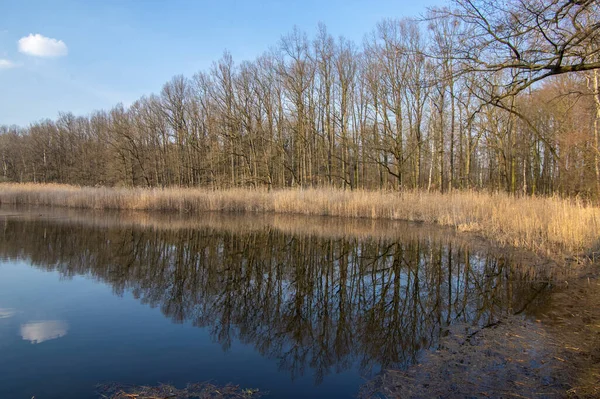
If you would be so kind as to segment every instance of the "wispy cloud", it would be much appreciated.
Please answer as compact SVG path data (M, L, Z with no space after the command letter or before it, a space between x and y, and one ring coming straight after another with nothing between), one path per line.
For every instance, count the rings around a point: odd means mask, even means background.
M15 63L7 59L0 59L0 70L9 69L13 68L17 66Z
M31 34L18 40L18 46L19 52L29 55L39 57L58 57L68 55L68 46L61 40L46 37L39 34Z
M16 313L17 312L13 309L7 308L0 308L0 319L4 319L9 318L15 315Z

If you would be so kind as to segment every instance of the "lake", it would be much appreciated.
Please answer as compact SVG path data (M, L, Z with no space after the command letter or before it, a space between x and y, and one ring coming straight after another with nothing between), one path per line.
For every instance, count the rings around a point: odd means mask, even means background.
M415 364L426 351L434 349L451 325L486 326L507 313L527 313L532 303L544 302L544 279L510 254L448 231L410 223L273 216L207 214L201 217L39 209L1 209L0 218L0 398L96 398L95 385L110 382L153 385L161 382L182 386L189 382L210 381L216 384L230 383L267 392L269 398L351 398L357 395L362 384L384 368L403 368Z

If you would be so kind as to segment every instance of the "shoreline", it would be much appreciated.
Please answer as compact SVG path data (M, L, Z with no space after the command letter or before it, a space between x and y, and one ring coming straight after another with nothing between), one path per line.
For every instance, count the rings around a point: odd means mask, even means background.
M457 231L474 233L499 244L532 251L539 255L560 261L575 256L593 255L600 247L600 208L586 204L576 199L562 199L555 197L515 197L507 194L469 191L456 191L446 194L417 191L347 191L328 188L275 190L235 189L210 191L205 189L183 188L150 189L142 188L81 187L55 184L26 184L0 183L0 205L29 205L80 209L141 211L150 212L172 212L188 215L197 215L207 212L219 212L324 216L364 219L399 220L428 223L452 228Z
M195 217L175 213L123 210L93 210L31 205L20 205L16 206L0 205L0 218L7 220L44 220L61 223L108 228L116 226L124 226L130 228L174 231L184 229L208 229L227 232L256 232L272 230L287 234L333 239L343 238L361 240L365 239L396 240L415 239L449 243L454 246L467 247L472 251L489 254L499 257L507 257L518 264L520 269L526 268L536 275L542 275L550 281L567 279L578 273L577 267L571 265L575 262L557 261L548 257L544 257L526 249L503 245L474 232L461 232L452 227L414 221L339 217L274 213L247 213L243 214L219 211L207 211Z
M596 398L600 395L600 291L599 264L594 264L569 281L569 286L552 288L547 305L538 310L534 320L516 315L504 317L496 323L477 329L463 325L452 326L439 349L427 353L417 365L404 370L387 369L364 385L359 395L360 399L419 397L529 397Z

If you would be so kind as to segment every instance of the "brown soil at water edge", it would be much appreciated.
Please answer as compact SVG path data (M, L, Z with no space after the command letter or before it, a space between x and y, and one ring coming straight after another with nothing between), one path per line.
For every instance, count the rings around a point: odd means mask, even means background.
M536 319L527 319L518 315L509 316L481 329L457 325L451 327L439 348L424 355L420 363L405 370L387 370L363 386L360 398L571 398L600 398L600 264L552 290L546 306L537 310Z
M568 286L552 294L552 306L540 316L543 324L554 337L558 354L564 360L562 369L568 377L571 386L565 396L572 398L600 398L600 264L596 263L594 267L589 269L578 278L569 280Z

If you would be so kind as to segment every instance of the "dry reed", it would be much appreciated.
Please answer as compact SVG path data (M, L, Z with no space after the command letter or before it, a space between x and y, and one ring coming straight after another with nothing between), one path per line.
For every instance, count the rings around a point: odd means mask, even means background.
M573 254L597 248L600 233L600 208L582 203L576 199L562 199L555 197L516 197L501 193L488 193L469 191L455 191L450 194L430 193L419 191L389 192L377 191L346 191L326 188L314 189L291 189L270 191L242 189L216 190L174 188L160 189L97 188L50 184L0 184L0 204L64 207L87 209L103 209L176 212L194 214L210 211L275 213L417 221L453 227L460 231L468 231L480 234L501 244L532 250L540 254L551 256Z

